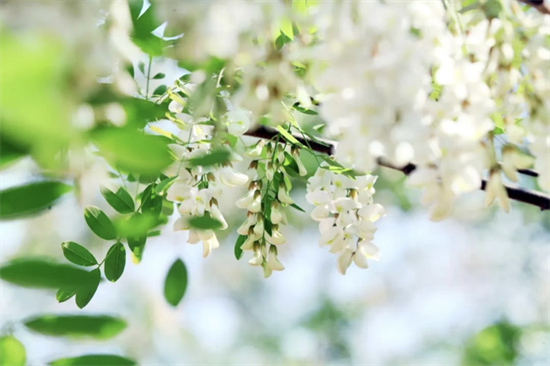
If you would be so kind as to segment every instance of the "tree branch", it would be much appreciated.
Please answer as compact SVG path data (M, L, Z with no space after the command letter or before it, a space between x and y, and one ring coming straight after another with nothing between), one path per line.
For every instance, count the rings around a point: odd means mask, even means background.
M522 189L521 187L504 184L506 190L509 198L521 202L533 205L538 207L542 210L550 210L550 196L536 191ZM296 135L293 136L304 145L309 145L314 151L328 155L332 155L334 151L335 143L327 140L319 139L322 143ZM278 131L261 126L253 130L248 131L246 135L263 139L270 139L277 136ZM397 167L384 159L379 158L377 162L379 166L399 171L406 175L410 175L416 168L416 165L410 163L402 167ZM531 170L519 170L520 173L536 177L538 174ZM487 184L486 180L482 180L480 190L485 190Z
M534 8L543 14L550 14L550 4L548 3L544 0L517 0L520 2L528 5Z

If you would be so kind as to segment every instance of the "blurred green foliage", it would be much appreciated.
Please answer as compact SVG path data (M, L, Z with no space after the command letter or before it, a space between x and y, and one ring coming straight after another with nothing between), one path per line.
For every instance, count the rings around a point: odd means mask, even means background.
M467 343L465 347L462 361L462 365L467 366L487 365L498 366L514 365L519 353L519 343L522 332L521 328L511 324L506 321L501 321L484 329L471 338Z

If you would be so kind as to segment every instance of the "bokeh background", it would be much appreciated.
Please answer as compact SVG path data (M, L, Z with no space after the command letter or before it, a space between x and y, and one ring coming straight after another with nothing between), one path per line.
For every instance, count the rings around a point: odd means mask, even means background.
M344 277L336 271L336 257L318 246L317 224L298 211L287 212L294 226L282 229L288 241L278 256L287 269L264 280L260 270L234 258L235 230L244 219L244 212L233 207L242 191L229 190L221 203L231 228L220 234L221 247L203 260L201 246L186 245L187 233L172 231L173 216L159 237L149 238L141 264L128 264L121 279L115 284L104 281L89 305L80 311L72 300L58 305L54 293L20 288L0 281L0 324L3 332L11 331L26 346L28 365L43 365L53 359L91 353L117 353L138 360L141 365L273 365L324 364L450 366L455 365L550 365L550 215L530 206L514 203L510 214L483 207L483 192L476 192L460 198L451 217L440 224L429 221L428 214L419 204L419 192L405 187L401 173L381 169L375 200L385 206L388 214L380 222L374 241L383 255L365 271L352 266ZM103 167L90 164L80 182L82 190L78 196L67 195L49 211L36 217L0 223L1 262L25 255L44 255L62 260L61 242L71 240L82 244L101 259L112 244L96 238L84 223L83 206L96 205L109 214L114 213L100 195L97 183L105 177ZM77 13L77 6L39 7L40 1L27 1L21 11L16 1L9 1L2 21L18 31L31 29L41 35L42 27L56 31L59 39L69 45L88 31L95 36L97 25L105 21L92 13ZM20 325L27 317L45 313L78 313L111 314L127 319L129 327L110 341L56 339L34 334ZM163 299L163 285L168 267L180 256L189 270L189 285L184 300L174 309ZM39 168L27 157L0 172L0 190L41 178ZM150 75L166 73L165 80L151 80L150 90L170 84L185 72L172 61L155 58ZM109 70L108 54L93 44L83 51L79 49L68 62L88 70L82 59L105 60ZM146 81L139 65L149 61L146 55L136 55L133 68L140 92L145 95ZM312 209L304 199L305 185L296 183L293 195L297 203L308 211ZM79 72L79 78L97 80L93 72ZM534 182L525 177L520 186L534 188ZM42 91L36 89L37 98L29 103L39 103Z
M41 365L52 359L85 353L119 353L133 358L143 365L248 365L265 364L450 365L548 365L550 348L549 317L550 233L549 216L532 207L515 203L510 214L481 208L482 193L474 193L459 202L452 217L441 223L429 222L428 213L418 206L418 192L403 187L401 174L383 170L377 183L376 200L387 208L387 216L381 220L375 241L382 251L381 262L372 262L368 271L351 267L345 277L336 272L336 257L318 246L318 229L306 213L288 212L295 226L285 228L288 241L279 257L287 269L264 280L260 270L247 264L247 258L236 261L232 252L235 239L231 226L220 248L203 260L201 246L186 245L187 233L173 231L169 222L161 236L148 240L143 260L139 265L128 264L122 278L115 284L103 282L91 303L82 311L71 301L58 305L53 293L24 289L1 282L1 323L3 330L11 329L26 347L28 365ZM35 218L0 223L2 262L23 255L44 255L61 258L60 242L70 240L84 244L100 259L111 245L94 237L84 223L82 202L69 195L49 211ZM43 313L73 313L117 314L130 324L123 333L108 342L49 338L29 332L17 323L27 317ZM183 258L189 270L189 287L182 303L174 310L162 297L163 282L168 268L177 257ZM35 180L39 171L31 161L24 159L1 172L1 189ZM97 205L108 213L113 213L101 196L92 192L85 203ZM227 192L222 203L229 211L241 191ZM311 209L303 197L303 187L297 186L294 196L300 206ZM235 229L244 218L242 211L227 216Z

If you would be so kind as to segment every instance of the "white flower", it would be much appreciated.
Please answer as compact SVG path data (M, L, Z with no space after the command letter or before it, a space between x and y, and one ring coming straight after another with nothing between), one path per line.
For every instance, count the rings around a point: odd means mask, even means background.
M290 196L288 195L284 186L285 185L280 185L278 190L278 194L277 197L280 202L287 204L293 204L294 202Z
M277 257L278 253L277 254L277 249L275 246L271 246L269 252L269 256L267 262L267 263L272 270L277 271L281 271L285 269L285 268L280 262Z
M358 214L362 219L367 220L371 222L375 222L383 216L385 215L385 209L379 204L374 204L370 205L364 206L358 210Z
M179 212L182 214L190 214L196 216L203 216L209 202L212 197L212 193L210 189L202 189L200 190L196 187L191 187L188 193L188 196L184 198L179 208Z
M487 206L491 205L496 198L498 198L499 205L505 212L509 212L509 199L506 191L501 181L500 172L496 171L492 172L486 185L485 204Z
M246 209L251 212L255 213L261 211L261 192L258 190L249 190L247 195L236 201L236 206L242 209Z
M175 231L183 231L188 230L192 227L189 224L189 218L191 218L191 215L182 215L174 222L173 229Z
M280 245L286 243L286 238L281 234L276 226L273 226L272 231L272 235L269 235L266 231L265 236L267 241L272 244L276 245Z
M261 157L261 155L263 148L265 144L265 140L259 140L252 148L245 153L248 156L254 159L257 158Z
M262 264L263 262L263 257L261 251L260 245L257 243L255 243L253 247L253 257L249 260L249 264L253 266L258 266Z
M224 185L228 187L233 187L245 184L248 180L248 176L244 174L234 171L233 168L226 166L218 170L219 178L220 182Z
M340 255L338 258L337 265L338 271L343 275L345 275L347 270L351 264L352 263L352 259L353 253L351 250L344 250Z
M220 230L224 230L228 228L228 225L223 215L220 210L216 204L212 204L210 208L211 217L219 221L222 225L220 229Z
M286 219L284 212L280 210L280 207L278 201L274 200L272 204L271 211L270 219L273 224L278 224L282 222L285 223Z
M241 225L237 231L240 235L249 235L249 231L250 227L255 225L257 221L257 216L254 214L248 216L245 222Z
M190 230L189 234L188 243L192 244L196 244L201 240L203 244L203 257L207 257L211 250L219 247L219 243L215 234L213 231L209 230L204 231L200 230Z
M224 118L227 124L229 134L236 136L242 136L246 132L247 132L251 125L251 119L250 121L251 112L247 111L243 109L234 109L227 112L224 116Z

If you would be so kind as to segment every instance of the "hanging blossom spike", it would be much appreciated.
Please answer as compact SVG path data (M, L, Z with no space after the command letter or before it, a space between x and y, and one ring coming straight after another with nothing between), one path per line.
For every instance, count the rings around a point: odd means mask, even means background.
M375 176L371 175L358 176L354 179L327 170L327 165L323 164L308 181L306 200L316 207L310 215L314 220L319 221L319 230L321 234L319 242L320 246L330 246L329 252L338 254L337 267L339 272L344 275L353 261L358 268L368 268L367 259L379 260L379 250L372 242L376 228L374 223L385 215L385 210L381 205L373 202Z

